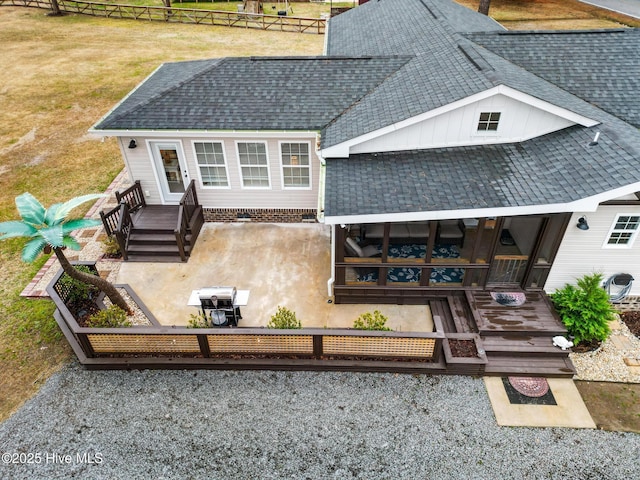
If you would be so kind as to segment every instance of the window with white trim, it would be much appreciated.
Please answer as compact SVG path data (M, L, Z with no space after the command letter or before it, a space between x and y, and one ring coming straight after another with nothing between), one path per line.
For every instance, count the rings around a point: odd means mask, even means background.
M284 188L310 188L310 166L309 143L280 143L283 181Z
M630 247L635 239L640 225L640 215L617 214L618 215L609 232L605 246L614 247Z
M261 142L237 142L238 156L240 165L243 187L269 188L270 184L269 180L268 163L266 148L266 144Z
M197 164L200 171L200 175L203 187L228 187L229 185L225 160L223 150L222 142L195 142L194 145Z
M497 131L501 114L500 112L483 112L480 113L477 130L479 132L486 132Z

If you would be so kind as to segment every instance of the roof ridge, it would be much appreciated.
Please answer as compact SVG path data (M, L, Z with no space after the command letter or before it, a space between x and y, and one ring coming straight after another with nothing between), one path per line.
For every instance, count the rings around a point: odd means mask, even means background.
M594 29L572 30L532 30L510 31L484 32L478 34L482 35L486 34L509 35L522 35L520 36L528 35L545 34L562 35L585 34L621 33L630 32L634 30L633 28L616 28L612 29ZM473 35L476 33L472 33L469 35Z
M416 58L416 55L410 55L406 56L400 56L396 58L405 58L408 60L402 64L399 68L394 71L390 73L385 77L376 85L363 95L357 100L353 102L346 108L327 123L323 128L324 130L334 123L358 104L378 89L390 78L395 75L409 64L412 59Z

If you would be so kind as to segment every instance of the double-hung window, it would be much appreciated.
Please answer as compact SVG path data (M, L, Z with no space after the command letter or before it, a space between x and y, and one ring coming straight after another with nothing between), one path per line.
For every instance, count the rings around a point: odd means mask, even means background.
M270 188L269 171L266 144L262 142L237 142L238 155L241 173L243 187L256 188Z
M311 184L310 157L309 147L309 143L280 143L282 168L283 188L309 188Z
M631 247L634 241L640 226L640 215L618 214L610 230L604 247Z
M229 185L225 160L223 150L222 142L195 142L194 147L198 166L203 187L228 187Z

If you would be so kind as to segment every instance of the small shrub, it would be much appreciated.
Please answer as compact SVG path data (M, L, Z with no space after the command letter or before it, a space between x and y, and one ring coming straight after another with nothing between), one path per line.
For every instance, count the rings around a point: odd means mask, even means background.
M595 273L590 275L586 275L577 281L577 287L569 284L551 295L553 303L570 335L575 338L574 343L598 341L604 341L610 334L609 322L615 318L615 310L609 299L607 292L602 287L603 273Z
M187 328L210 328L211 326L203 313L199 312L198 314L190 314L190 319L189 317Z
M385 325L388 319L387 317L383 315L380 311L376 310L373 313L369 312L364 313L359 316L354 322L353 329L376 331L391 331L393 330Z
M267 328L276 329L301 329L302 327L301 322L296 318L296 314L290 310L285 307L278 306L278 309L275 315L271 316L269 323L267 324Z
M106 237L103 241L103 248L105 255L113 257L117 257L121 254L119 245L114 235Z
M97 287L72 278L65 273L58 280L59 285L69 290L66 300L67 304L76 304L81 303L91 298L98 291ZM95 275L95 272L89 267L85 265L74 266L75 269L84 273Z
M107 328L130 327L132 326L131 322L127 319L127 313L116 305L110 305L107 309L101 310L88 318L86 323L88 327L95 328Z

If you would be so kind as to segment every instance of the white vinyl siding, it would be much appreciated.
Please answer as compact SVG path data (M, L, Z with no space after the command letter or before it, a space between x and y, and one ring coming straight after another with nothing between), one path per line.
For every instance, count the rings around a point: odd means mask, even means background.
M610 229L606 242L604 245L605 248L630 248L633 244L637 235L638 230L640 223L640 216L636 215L618 214Z
M279 136L271 132L262 137L254 132L225 135L215 135L185 136L182 140L185 147L186 166L191 178L197 179L198 199L204 208L283 209L316 209L318 205L318 193L320 173L320 162L313 147L316 141L315 133L284 132ZM162 204L149 153L146 148L141 148L145 143L145 138L128 136L118 138L132 182L137 179L141 180L143 190L150 193L145 197L149 205ZM280 154L280 143L307 143L310 147L310 173L311 187L306 189L285 188L283 184ZM237 142L261 142L266 143L270 188L244 188L243 186L237 147ZM198 161L193 144L198 143L222 143L229 187L201 187ZM132 137L137 139L138 148L128 150L127 146Z
M194 142L194 149L202 186L205 187L220 187L227 188L229 184L225 159L222 142Z
M629 273L638 279L638 271L637 267L640 263L640 244L625 245L625 248L606 248L605 244L608 240L611 232L611 228L620 216L639 216L640 212L637 206L604 206L599 207L596 212L586 213L589 226L589 230L582 230L577 227L578 220L585 212L578 212L573 215L568 226L557 255L544 288L548 292L552 292L563 287L567 283L575 284L578 279L587 274L602 272L605 279L618 273ZM634 281L630 295L640 295L640 281Z
M282 142L280 145L282 173L283 188L310 188L311 182L310 153L310 148L308 143L294 143Z
M268 159L266 147L266 143L262 142L238 142L237 147L243 187L248 188L270 188Z
M502 95L497 95L472 103L423 121L410 125L350 147L350 153L363 153L448 147L495 143L503 143L518 142L550 133L571 126L573 122L515 99ZM500 113L499 125L490 119L486 123L487 130L479 130L481 113ZM495 126L496 130L490 130Z

